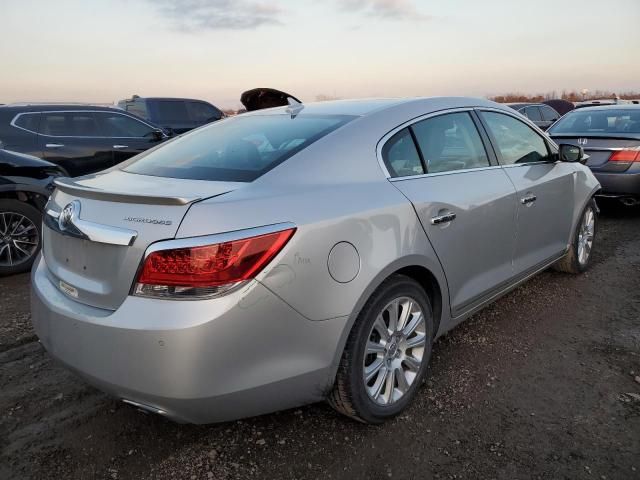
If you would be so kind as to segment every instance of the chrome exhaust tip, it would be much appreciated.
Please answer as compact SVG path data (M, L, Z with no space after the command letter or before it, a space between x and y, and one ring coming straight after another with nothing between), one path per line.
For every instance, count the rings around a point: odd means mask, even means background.
M167 412L159 408L144 404L126 399L122 399L123 402L136 408L144 413L152 413L157 414L162 416L166 416Z

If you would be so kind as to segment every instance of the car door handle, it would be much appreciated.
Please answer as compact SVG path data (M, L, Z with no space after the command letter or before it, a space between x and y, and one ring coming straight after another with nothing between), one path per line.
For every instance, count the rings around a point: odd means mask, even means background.
M128 145L113 145L113 148L116 149L121 149L128 148Z
M521 202L524 206L525 205L535 202L537 199L538 198L534 195L528 195L522 198L521 197Z
M44 146L47 148L60 148L65 146L63 144L49 143L48 143Z
M448 212L448 213L441 215L436 216L431 218L431 223L432 225L436 225L446 223L453 221L456 217L456 214L452 212Z

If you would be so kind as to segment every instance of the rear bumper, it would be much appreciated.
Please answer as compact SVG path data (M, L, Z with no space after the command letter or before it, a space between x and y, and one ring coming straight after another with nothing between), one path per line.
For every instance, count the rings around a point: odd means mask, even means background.
M622 197L629 196L640 197L640 172L610 173L594 172L593 173L601 185L602 189L600 194L611 196L618 196Z
M261 284L255 281L238 291L218 299L198 301L175 301L128 297L115 312L81 304L67 297L51 282L44 260L40 256L32 272L32 319L37 335L49 353L95 386L119 398L151 407L176 420L197 423L217 422L257 415L321 400L333 383L332 366L339 341L347 322L346 317L322 321L310 321L300 315Z

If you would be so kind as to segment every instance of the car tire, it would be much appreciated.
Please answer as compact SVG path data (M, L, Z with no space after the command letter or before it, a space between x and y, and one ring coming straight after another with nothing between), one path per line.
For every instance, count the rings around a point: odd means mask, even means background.
M378 424L399 414L409 405L425 376L432 349L434 334L434 325L432 309L428 296L418 282L404 275L394 275L383 282L368 300L358 316L348 338L338 369L333 389L328 398L330 405L339 412L363 423ZM404 329L392 329L391 319L395 301L400 320L403 312L409 312L404 321ZM368 382L364 372L372 373L377 366L378 372ZM384 352L368 353L372 347L379 350L385 342ZM418 323L418 308L424 321ZM386 328L387 341L380 332ZM417 347L422 335L425 341ZM414 325L413 333L405 335ZM374 392L381 389L376 400ZM416 364L418 356L421 360Z
M580 219L575 229L571 245L565 256L561 259L553 266L555 270L566 273L577 274L581 273L588 269L590 264L593 244L596 236L598 220L598 208L593 197L587 204L582 212ZM583 248L587 248L586 258L582 256L581 243ZM590 237L590 242L585 246L585 236ZM586 224L592 222L591 228Z
M23 272L30 270L41 247L42 231L41 233L42 216L40 212L30 204L15 199L0 199L0 276L5 276Z

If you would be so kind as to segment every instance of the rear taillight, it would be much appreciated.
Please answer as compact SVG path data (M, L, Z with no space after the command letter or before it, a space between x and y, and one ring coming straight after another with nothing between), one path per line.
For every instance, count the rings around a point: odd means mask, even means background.
M171 298L204 298L223 294L246 281L255 277L283 248L295 232L295 228L284 230L246 238L207 245L152 251L146 258L139 272L134 289L135 295Z
M624 150L619 150L612 153L608 161L631 162L640 162L640 150L636 149L622 149Z

